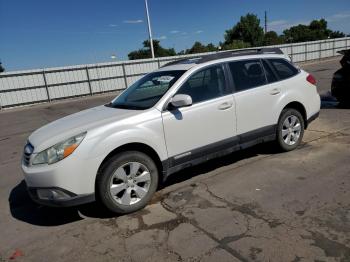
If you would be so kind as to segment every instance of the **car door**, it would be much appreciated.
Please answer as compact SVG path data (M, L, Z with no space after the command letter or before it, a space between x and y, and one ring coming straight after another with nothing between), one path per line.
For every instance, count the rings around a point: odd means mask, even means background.
M169 158L173 160L172 164L175 165L191 160L202 157L206 155L220 150L230 143L235 135L236 131L235 124L235 108L233 96L225 77L225 70L224 66L220 64L205 68L192 74L182 86L178 90L176 94L185 94L191 96L193 104L188 107L179 108L175 110L165 110L162 114L165 136L168 153Z
M249 59L245 60L241 60L228 63L234 84L235 89L234 93L234 97L236 104L237 126L237 134L241 135L241 142L261 136L269 135L275 133L275 126L277 122L276 115L280 113L276 110L282 91L277 83L274 83L277 79L275 74L271 70L271 68L264 68L262 64L266 65L266 62L259 59ZM247 135L246 140L244 135Z

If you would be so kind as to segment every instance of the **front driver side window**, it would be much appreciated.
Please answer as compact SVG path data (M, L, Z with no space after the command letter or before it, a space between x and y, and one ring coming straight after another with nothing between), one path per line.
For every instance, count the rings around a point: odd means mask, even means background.
M221 65L217 65L219 66L214 66L210 67L198 72L194 73L180 88L176 94L186 94L191 96L193 104L223 96L229 93L229 91L226 86L224 72Z

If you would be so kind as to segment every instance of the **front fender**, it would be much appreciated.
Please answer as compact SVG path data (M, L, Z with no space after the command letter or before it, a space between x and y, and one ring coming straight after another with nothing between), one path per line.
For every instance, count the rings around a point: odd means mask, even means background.
M159 135L149 129L145 128L135 129L124 130L116 133L111 134L107 137L97 143L96 146L94 155L91 157L102 157L103 159L109 155L112 151L124 145L132 143L139 143L144 144L152 148L158 155L161 160L167 159L167 153L163 134Z

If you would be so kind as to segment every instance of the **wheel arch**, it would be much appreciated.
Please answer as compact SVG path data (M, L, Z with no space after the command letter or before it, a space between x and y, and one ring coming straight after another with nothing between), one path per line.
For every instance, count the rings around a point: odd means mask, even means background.
M100 165L98 169L98 175L106 162L111 158L117 154L128 151L136 151L144 153L150 157L152 158L156 165L157 166L160 178L162 178L163 174L163 169L162 162L157 152L150 146L146 144L138 142L133 142L135 143L129 143L119 146L110 152L103 160Z
M288 103L282 110L281 112L285 109L289 108L294 109L301 113L301 114L303 118L304 124L304 128L307 129L308 123L307 119L307 115L306 110L303 104L299 102L295 101Z

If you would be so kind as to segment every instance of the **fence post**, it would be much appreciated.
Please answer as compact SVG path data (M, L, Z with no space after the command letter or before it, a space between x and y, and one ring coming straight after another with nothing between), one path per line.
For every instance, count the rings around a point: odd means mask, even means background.
M293 63L293 44L292 42L290 46L291 48L291 60Z
M318 54L319 58L318 56L319 61L321 58L321 54L322 56L321 51L321 41L320 40L318 44L319 48L318 52L319 50Z
M90 78L89 73L89 69L87 65L85 69L86 69L86 73L89 89L90 94L92 97L92 90Z
M158 59L157 58L158 68L160 68L160 60Z
M335 55L335 38L333 41L333 58Z
M126 89L128 86L127 81L127 77L125 68L125 64L123 62L122 67L123 75L125 86Z
M0 110L2 110L2 105L1 92L0 95Z
M308 61L307 60L307 47L308 45L306 41L305 44L305 48L304 52L305 50L304 57L304 62Z
M51 99L49 93L47 81L45 71L45 69L43 69L43 78L46 90L48 102L51 102Z

